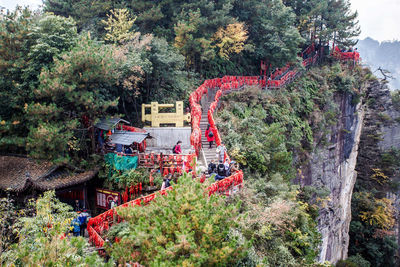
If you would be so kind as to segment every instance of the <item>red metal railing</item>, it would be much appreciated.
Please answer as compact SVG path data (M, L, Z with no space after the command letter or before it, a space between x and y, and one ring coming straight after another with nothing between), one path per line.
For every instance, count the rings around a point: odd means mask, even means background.
M290 66L288 63L284 68L278 69L274 72L268 80L264 77L258 76L226 76L219 78L205 80L203 84L190 94L189 101L191 110L192 122L192 133L190 138L191 144L195 150L195 154L190 155L194 157L198 156L201 148L201 136L200 123L202 112L200 103L204 94L208 94L209 89L219 88L212 103L209 108L207 115L209 123L213 129L214 134L217 146L221 144L221 137L214 121L213 114L223 93L241 89L244 85L265 87L272 88L279 88L284 86L293 81L300 72L296 69L290 70ZM120 222L121 218L115 213L115 209L111 209L89 220L87 228L90 241L98 248L102 248L105 242L102 236L103 232L108 230L112 224ZM207 188L208 196L216 193L229 195L243 186L243 173L241 170L228 177L213 184ZM160 195L164 195L174 188L170 187L147 196L141 197L121 205L117 208L122 208L130 206L140 206L148 203ZM315 52L315 46L311 45L307 49L303 51L302 56L305 54L309 57L303 60L303 66L307 67L317 62L319 54ZM341 52L336 50L332 53L337 59L344 60L352 59L358 61L360 55L356 52ZM277 76L281 76L278 80L274 80ZM229 157L225 151L225 157ZM146 159L151 161L151 158Z

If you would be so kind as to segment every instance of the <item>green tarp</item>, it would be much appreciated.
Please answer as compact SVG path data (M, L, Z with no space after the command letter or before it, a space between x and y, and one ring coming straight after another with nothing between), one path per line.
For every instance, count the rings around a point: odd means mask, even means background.
M106 164L113 166L114 169L124 171L129 170L136 169L138 165L138 157L136 156L119 156L113 153L109 153L105 155L105 160Z

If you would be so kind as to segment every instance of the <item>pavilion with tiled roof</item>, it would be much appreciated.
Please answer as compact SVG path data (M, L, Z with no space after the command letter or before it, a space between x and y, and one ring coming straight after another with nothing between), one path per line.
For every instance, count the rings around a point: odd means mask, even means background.
M37 161L26 157L8 156L0 156L0 191L6 191L20 195L26 195L33 196L38 193L49 190L54 190L60 194L65 196L66 192L80 191L79 196L83 206L87 203L87 191L86 184L97 175L98 169L87 171L83 171L75 168L69 165L56 165L50 162L44 161Z

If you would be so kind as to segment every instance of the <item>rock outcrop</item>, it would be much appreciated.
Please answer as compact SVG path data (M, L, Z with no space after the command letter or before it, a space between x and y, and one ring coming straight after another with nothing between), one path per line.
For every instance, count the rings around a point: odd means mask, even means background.
M362 91L364 95L363 102L356 105L353 104L353 98L351 94L336 94L335 101L339 107L338 121L336 125L332 126L328 139L328 145L317 145L310 157L310 161L303 171L305 184L321 189L326 189L329 195L319 212L318 223L318 228L322 236L322 243L319 258L320 262L329 261L334 264L339 260L347 258L349 239L349 227L351 219L351 202L353 189L359 172L361 177L370 175L370 168L365 168L371 160L377 159L381 152L392 147L400 148L400 125L396 122L400 115L393 107L389 88L378 80L371 80Z
M335 97L335 102L338 106L338 119L336 125L331 127L330 133L327 137L328 144L320 145L316 145L307 166L304 166L302 172L304 176L303 184L307 185L311 185L319 189L325 189L329 194L319 212L318 221L318 229L322 236L322 240L319 260L320 262L329 261L334 264L339 260L347 257L349 238L349 227L351 219L351 201L353 188L356 180L357 175L355 168L357 161L359 143L363 125L364 113L364 106L360 103L354 104L353 95L348 93L338 93Z

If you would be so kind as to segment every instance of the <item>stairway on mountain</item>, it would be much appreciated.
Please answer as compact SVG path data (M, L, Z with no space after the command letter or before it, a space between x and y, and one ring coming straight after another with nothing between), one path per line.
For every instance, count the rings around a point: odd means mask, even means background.
M202 148L200 152L201 155L205 155L200 157L203 162L204 166L208 166L208 164L212 159L217 160L216 151L216 145L214 140L213 145L211 149L209 147L209 143L205 135L205 132L209 123L208 120L208 112L210 105L214 100L215 94L218 89L219 88L216 89L209 89L208 94L209 95L204 95L201 102L202 106L202 116L200 122L200 127L202 135L201 136Z

